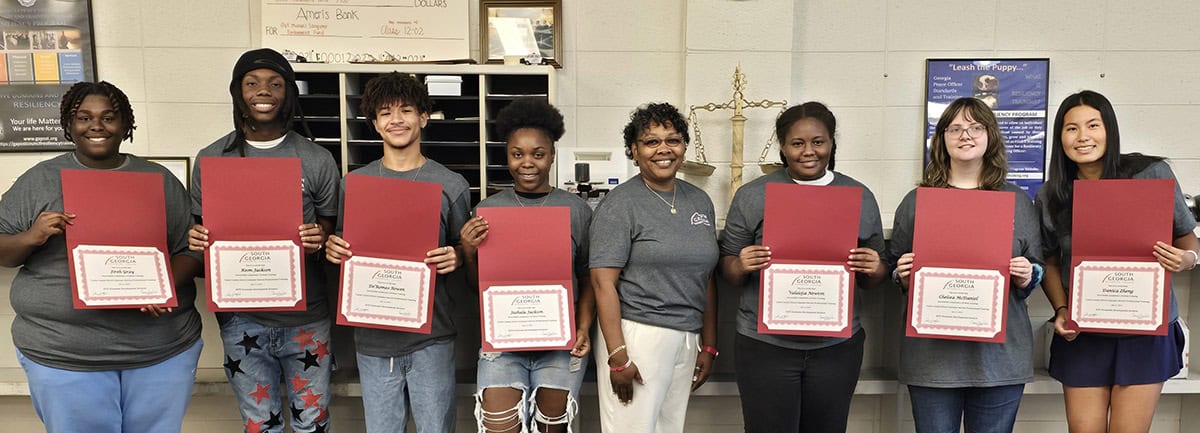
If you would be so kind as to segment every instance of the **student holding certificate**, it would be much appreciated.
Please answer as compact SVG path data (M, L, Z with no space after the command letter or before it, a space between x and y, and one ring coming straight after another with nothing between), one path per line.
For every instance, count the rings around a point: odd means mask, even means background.
M984 102L974 98L962 98L952 102L939 119L930 147L930 161L924 172L922 187L1011 192L1015 198L1014 226L1009 271L1005 341L994 343L934 338L905 337L902 341L898 381L908 386L917 433L958 431L960 423L973 432L1012 432L1025 383L1032 381L1032 335L1025 299L1041 279L1041 249L1036 217L1032 202L1020 188L1004 180L1007 172L1004 144L994 115ZM897 208L887 259L895 265L894 277L903 290L909 290L913 271L913 238L918 190L912 190ZM973 239L965 238L960 241L969 244ZM956 245L944 245L950 250Z
M470 202L469 184L462 176L423 155L421 149L421 132L427 124L432 107L432 101L425 86L412 75L393 72L375 77L366 83L360 106L361 113L381 136L383 143L383 157L355 170L351 174L438 184L441 188L440 201L429 205L439 206L440 223L429 228L437 231L437 247L427 252L423 263L433 266L436 272L433 288L432 324L428 333L407 332L363 327L355 327L355 341L367 431L373 433L404 432L410 413L419 432L451 432L454 427L454 391L455 381L453 301L447 283L448 275L462 265L459 243L460 230L469 216ZM331 235L326 243L328 260L339 264L353 256L353 244L337 235Z
M225 358L224 366L247 430L282 431L283 417L290 413L293 432L307 432L328 428L329 387L333 361L330 337L331 324L322 263L318 254L327 233L332 232L337 216L338 169L330 152L290 129L292 122L300 113L295 74L287 60L278 52L265 48L245 52L235 64L229 88L232 99L234 130L198 152L191 180L192 211L198 222L189 232L190 249L208 253L210 234L220 240L221 233L212 233L204 226L201 183L204 159L253 157L298 158L301 170L303 223L295 228L281 228L285 232L297 229L304 251L303 264L306 274L305 306L301 311L250 311L216 314L220 326ZM259 215L245 215L245 218L264 218Z
M11 302L16 315L12 325L12 337L28 379L32 401L48 432L179 431L195 378L195 370L202 346L200 318L193 306L196 291L193 282L201 263L187 255L187 229L191 222L187 191L165 167L119 151L121 142L132 139L134 116L127 96L109 82L81 82L73 85L61 99L61 125L65 137L75 143L75 151L43 161L22 174L0 200L0 265L20 268L12 283ZM75 222L87 220L90 215L65 213L63 183L59 173L65 170L108 171L161 175L166 219L166 238L178 307L164 308L150 305L129 309L73 309L73 288L69 279L67 239Z
M1075 180L1104 179L1175 179L1172 171L1162 158L1136 154L1121 154L1119 130L1113 105L1102 94L1086 90L1069 96L1061 103L1054 122L1052 150L1047 182L1038 193L1037 200L1047 264L1043 290L1055 310L1054 324L1056 333L1051 344L1050 375L1063 384L1068 423L1071 431L1090 432L1117 431L1149 431L1164 381L1180 372L1184 337L1177 321L1179 309L1172 289L1169 298L1169 328L1166 336L1083 333L1065 326L1069 313L1067 288L1071 287L1072 261L1072 220L1085 215L1072 215ZM1185 204L1179 185L1175 181L1173 205L1172 244L1160 242L1145 246L1144 257L1148 260L1152 257L1167 271L1176 273L1196 267L1198 242L1193 233L1195 222ZM1088 214L1104 214L1108 209L1087 209Z
M524 98L513 102L500 111L496 120L497 135L505 138L508 167L514 181L514 187L489 196L477 207L568 207L570 215L570 237L577 316L574 347L569 351L540 351L480 352L478 363L476 420L480 432L501 432L522 430L564 432L577 411L579 394L590 349L589 333L595 316L595 302L588 273L588 226L593 212L587 203L575 195L551 186L549 179L555 155L555 143L564 133L563 117L557 109L542 99ZM489 234L489 222L476 215L461 228L465 267L470 281L475 284L478 267L478 248ZM535 262L525 266L538 266Z
M596 355L601 424L603 432L682 432L689 394L707 380L715 358L717 305L713 272L718 259L714 207L706 192L675 177L682 163L689 138L686 121L676 108L666 102L639 106L624 129L625 153L639 167L639 174L611 190L594 212L590 233L590 263L601 331L597 336Z
M767 183L854 187L862 190L857 247L846 251L846 265L857 274L855 290L872 288L885 279L887 271L878 253L885 248L879 210L874 195L864 184L834 170L836 150L836 119L826 106L816 101L788 108L776 121L776 134L786 168L763 176L741 187L734 196L721 243L720 270L730 284L739 287L740 295L736 343L736 370L746 432L844 432L863 356L865 333L862 329L857 308L853 308L852 336L847 338L789 335L759 332L761 271L771 265L771 250L762 244ZM792 215L797 226L805 226L805 215Z

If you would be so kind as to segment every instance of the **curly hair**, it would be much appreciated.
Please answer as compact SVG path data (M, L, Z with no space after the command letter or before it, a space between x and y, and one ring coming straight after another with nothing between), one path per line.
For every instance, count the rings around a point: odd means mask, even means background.
M559 110L542 98L526 97L514 101L498 112L495 127L497 133L504 141L508 141L513 133L519 129L526 128L534 128L540 130L549 138L552 143L557 141L565 134L564 118Z
M136 130L134 114L126 94L114 85L106 81L92 82L83 81L72 85L63 96L60 106L60 123L65 138L69 141L73 141L70 129L70 124L80 105L85 98L90 95L99 95L107 98L121 119L125 128L125 133L121 140L132 141L134 128Z
M979 123L985 127L988 141L983 158L983 165L979 181L980 188L986 190L1000 190L1005 186L1007 171L1007 162L1004 142L995 116L990 108L982 101L973 97L965 97L954 100L944 111L935 127L935 133L931 139L929 162L925 168L921 186L926 187L949 187L950 158L946 143L946 130L961 110L967 119Z
M827 170L834 170L837 145L836 136L836 118L826 105L815 101L810 101L797 106L790 107L776 118L775 129L777 141L780 150L779 155L782 162L786 165L787 161L782 149L787 142L786 135L793 125L801 119L810 118L815 119L825 126L828 132L831 146Z
M631 114L629 123L624 127L623 134L625 145L625 153L628 159L633 159L633 147L642 133L654 125L658 125L675 129L683 138L685 145L691 142L687 121L677 108L669 103L650 103L639 107Z
M419 114L429 114L432 110L432 101L424 84L413 75L395 71L372 78L366 83L359 109L369 125L374 120L379 109L395 104L404 104L411 105L416 108Z

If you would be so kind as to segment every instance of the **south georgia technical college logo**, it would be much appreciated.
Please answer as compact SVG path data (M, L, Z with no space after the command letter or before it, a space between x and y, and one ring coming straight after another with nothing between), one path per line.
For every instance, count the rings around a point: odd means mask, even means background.
M690 222L691 220L691 225L700 225L711 226L711 222L707 215L697 212L695 212L691 217Z

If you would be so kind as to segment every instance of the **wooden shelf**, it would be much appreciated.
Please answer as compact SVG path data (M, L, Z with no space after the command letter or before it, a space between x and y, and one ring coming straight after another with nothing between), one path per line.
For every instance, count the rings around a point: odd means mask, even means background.
M447 119L431 119L422 134L423 146L432 157L463 176L473 185L487 185L490 179L508 183L507 165L491 163L504 161L505 143L487 139L494 134L494 117L497 108L523 97L539 97L554 102L554 82L556 71L550 66L399 64L330 64L300 63L292 66L315 93L300 96L306 112L305 120L320 138L314 141L332 151L344 174L366 164L380 156L382 143L358 110L365 84L372 77L395 71L423 77L429 75L449 75L462 77L462 95L431 96L435 103L435 111L443 112ZM494 190L487 188L475 188L472 200L481 200Z

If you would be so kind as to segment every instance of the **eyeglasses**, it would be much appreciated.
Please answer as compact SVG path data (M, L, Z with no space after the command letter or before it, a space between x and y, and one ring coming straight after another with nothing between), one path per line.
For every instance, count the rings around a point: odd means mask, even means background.
M639 139L638 142L642 145L649 148L656 148L664 143L668 146L674 148L683 146L684 142L683 138L679 136L674 136L661 139L656 137L644 139Z
M965 131L970 137L975 138L981 137L987 129L984 125L972 125L970 127L964 128L957 126L951 126L945 130L945 135L948 137L955 137L953 138L961 137L961 134Z

